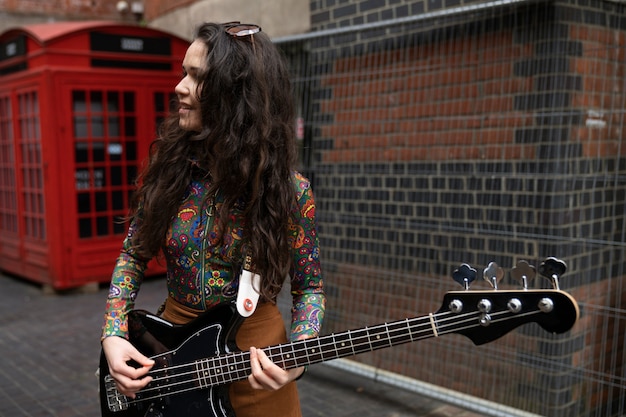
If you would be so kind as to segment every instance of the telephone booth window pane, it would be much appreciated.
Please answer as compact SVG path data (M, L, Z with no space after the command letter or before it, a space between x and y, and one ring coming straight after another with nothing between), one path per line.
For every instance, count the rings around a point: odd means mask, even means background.
M136 161L137 159L137 143L134 141L127 141L126 146L126 161Z
M37 197L38 207L39 212L43 212L44 210L44 202L43 197L41 194L37 194L36 197Z
M154 100L154 109L155 113L154 126L154 134L157 134L160 126L166 118L170 112L174 111L178 101L177 101L175 93L171 92L155 92L153 96Z
M25 190L29 190L33 188L31 184L30 185L31 180L28 169L26 168L24 168L21 170L22 174L22 183Z
M26 219L27 225L27 235L32 236L36 236L38 235L37 220L31 217Z
M124 194L122 191L114 191L111 193L112 199L111 198L112 209L115 210L123 210L125 207L123 198Z
M87 110L87 106L86 95L85 91L74 91L72 95L73 111L73 112L78 113L85 113Z
M30 168L32 169L28 169L24 170L24 182L27 186L28 188L32 189L36 189L38 186L38 177L37 173L38 174L37 170Z
M8 140L13 139L12 122L12 115L11 102L9 97L0 97L0 139Z
M90 109L92 113L102 113L104 107L103 106L103 95L101 91L92 91L90 95Z
M91 220L90 218L81 218L83 219L79 219L79 236L82 238L87 238L92 236L93 235L92 231Z
M107 152L109 156L110 161L120 161L122 158L123 149L123 145L120 143L109 143L107 150Z
M37 212L41 212L41 211L43 207L42 202L42 200L38 194L32 193L31 196L32 201L32 205L31 206L33 211Z
M107 109L109 113L115 113L119 112L119 93L117 92L109 91L111 92L107 92Z
M36 219L38 226L38 235L40 236L44 236L46 235L45 226L45 222L43 218L38 218L40 219Z
M137 168L134 166L128 166L127 169L127 184L130 185L134 185L135 182L137 177Z
M104 120L102 115L104 107L103 104L103 95L101 91L92 91L90 94L90 99L89 106L91 114L91 136L94 137L100 138L104 136Z
M107 193L105 192L97 192L96 194L95 192L95 197L96 211L100 212L107 211L108 207L107 206Z
M109 116L108 123L108 135L111 137L118 137L120 134L119 117L115 116Z
M115 186L119 186L123 185L122 172L122 168L119 166L114 166L110 168L110 171L111 185Z
M92 132L92 137L95 137L100 138L104 136L104 121L102 117L100 116L92 116L92 126L91 124Z
M96 219L97 235L100 236L109 235L109 218L107 217L97 217Z
M77 195L78 211L80 213L90 213L91 211L91 205L90 194L88 193L78 193Z
M124 92L123 96L124 98L123 109L125 113L130 113L135 111L135 94L132 92Z
M21 120L20 127L20 131L23 132L24 136L28 137L30 136L28 130L28 125L26 121L27 120Z
M155 104L155 109L157 113L161 113L165 112L165 94L162 92L156 92L154 96Z
M32 184L32 188L35 189L41 189L43 185L41 176L42 172L39 170L35 169L31 169L30 172L30 177Z
M77 138L84 138L88 137L88 129L87 118L83 116L75 116L74 119L74 137Z
M120 222L121 221L116 221L113 223L114 233L115 234L122 234L126 232L126 228L125 224Z
M89 161L88 154L88 144L85 142L76 142L74 147L75 149L75 162L78 163L85 163Z
M23 185L25 190L31 191L36 188L36 180L33 176L33 172L31 169L25 168L22 171Z
M106 180L104 176L104 169L102 168L98 168L93 170L93 175L94 179L93 186L95 188L101 188L105 186L106 182Z
M136 135L136 121L135 117L125 117L124 120L124 124L125 136L130 137L135 137Z
M35 137L40 138L41 138L41 132L40 128L41 128L39 123L36 123L35 126ZM41 159L41 154L39 154L38 155Z
M92 144L93 148L92 151L93 161L96 162L104 162L105 160L105 144L102 142L93 142Z
M41 157L40 144L35 142L31 143L26 143L22 145L23 157L24 160L36 165L39 165L41 162ZM38 136L28 136L34 138L38 138Z

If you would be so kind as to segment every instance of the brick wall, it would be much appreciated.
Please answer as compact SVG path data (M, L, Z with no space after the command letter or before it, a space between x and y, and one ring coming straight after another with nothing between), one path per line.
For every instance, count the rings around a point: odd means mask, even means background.
M606 318L602 309L623 309L622 279L626 257L620 244L624 236L625 173L623 120L626 25L622 5L594 1L582 3L564 1L395 25L371 30L341 31L336 35L310 40L310 87L295 86L309 98L301 104L308 125L309 166L304 168L314 180L330 304L326 332L344 330L346 325L362 326L435 311L445 290L454 288L449 276L462 261L482 268L493 260L508 269L520 258L538 264L544 256L564 258L570 268L561 286L575 293L584 307L582 320L566 335L552 336L531 324L488 346L475 350L471 344L452 335L448 341L428 341L361 356L359 361L545 415L556 416L610 414L621 399L611 384L589 382L576 366L597 373L624 371L614 347L606 345L607 334L621 335L626 317ZM442 2L391 1L311 1L313 29L343 29L354 24L373 23L442 9ZM532 285L545 287L548 281L539 279ZM588 359L603 352L601 362ZM607 287L618 294L607 298ZM589 294L605 294L605 298L591 298ZM611 361L619 366L609 371Z
M2 0L0 3L0 10L8 14L18 16L27 17L35 19L38 15L48 20L69 20L92 19L119 19L120 15L116 9L116 1L94 0L51 0L47 1L35 0Z
M550 29L531 34L535 39L527 39L529 27L480 34L471 40L472 33L439 41L434 39L430 47L420 45L388 53L389 42L369 42L365 48L376 50L365 57L355 54L335 59L327 77L321 78L315 117L333 122L321 124L316 148L318 168L337 172L345 167L353 172L329 178L328 191L331 197L352 200L371 216L395 214L402 223L407 217L451 219L452 226L468 227L466 220L487 226L504 226L506 231L530 235L532 244L537 236L593 236L613 240L612 228L597 221L603 208L597 206L588 183L598 173L623 171L624 166L616 166L615 154L624 152L620 130L621 112L611 113L610 108L620 108L624 97L606 93L621 88L619 76L608 82L603 76L616 62L610 59L600 62L593 54L595 45L616 32L613 27L582 28L568 25L560 16L575 15L566 7L528 11L529 18ZM357 50L355 35L335 43L335 50ZM615 197L606 199L605 211L618 202L623 207L623 196L617 189ZM387 74L387 78L371 75L370 65ZM559 253L559 245L547 247L549 253ZM527 254L527 245L514 245ZM542 253L536 248L531 255L541 257ZM504 26L511 23L506 16L501 19ZM490 170L497 174L487 178L484 174ZM608 126L594 130L593 123ZM480 248L489 248L490 244L483 241ZM618 32L618 44L625 34ZM567 51L555 57L556 50ZM603 89L593 90L594 83Z
M151 0L149 1L144 1L145 9L145 16L147 20L151 20L163 15L174 10L175 9L187 6L197 2L193 0Z

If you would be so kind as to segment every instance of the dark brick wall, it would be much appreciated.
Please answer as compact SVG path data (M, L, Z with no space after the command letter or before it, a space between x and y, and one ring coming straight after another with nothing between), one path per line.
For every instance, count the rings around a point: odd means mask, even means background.
M308 126L305 148L309 149L305 172L312 177L317 200L324 263L332 307L326 331L344 330L346 323L364 325L437 309L443 291L453 288L449 276L460 263L467 262L481 269L493 260L507 269L523 258L537 265L545 256L558 256L569 264L562 286L576 293L580 301L620 308L621 299L586 298L622 279L626 255L618 242L624 241L625 183L623 124L626 27L622 5L597 1L545 3L382 27L372 30L348 31L307 41L306 69L308 75L297 89L303 97L302 110ZM612 388L590 383L572 370L589 349L611 353L595 324L608 322L588 309L580 325L565 335L551 337L537 327L526 327L494 344L495 349L513 346L518 355L490 365L481 376L503 390L493 394L491 385L475 384L471 355L453 354L459 347L432 343L397 349L399 353L366 355L358 360L458 390L551 416L610 414L610 407L601 400ZM338 29L445 9L461 3L378 0L362 1L316 0L311 2L313 30ZM417 364L430 357L445 363L444 375ZM533 286L546 287L549 281L537 279ZM618 320L607 325L614 329L624 325ZM284 45L285 49L297 55L294 45ZM446 361L446 351L456 359Z
M373 23L398 18L402 18L423 13L427 11L439 10L443 8L459 4L461 0L449 0L444 3L440 0L426 1L386 0L365 0L357 1L335 0L311 0L311 21L313 30L319 30L358 25L368 23Z

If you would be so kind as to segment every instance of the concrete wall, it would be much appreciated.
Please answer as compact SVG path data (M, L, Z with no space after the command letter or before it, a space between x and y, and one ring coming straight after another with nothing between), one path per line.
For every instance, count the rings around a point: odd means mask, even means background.
M247 0L201 0L187 6L177 8L151 20L149 26L175 34L184 38L190 39L196 26L203 21L225 22L238 20L242 22L258 24L272 38L308 32L310 28L310 13L308 0L285 0L257 1L251 2Z
M305 0L271 0L259 1L237 0L202 0L198 1L180 0L143 0L145 14L139 18L140 23L190 39L196 26L204 21L224 22L238 20L243 22L259 24L268 35L273 38L308 32L311 26L309 2ZM117 1L97 2L95 7L89 7L90 2L62 0L53 0L48 2L16 0L0 0L0 33L14 27L37 23L41 23L72 20L88 20L92 19L117 21L136 24L136 17L130 13L120 13L116 8ZM141 2L136 0L127 0L128 3Z
M88 20L94 20L133 21L132 16L122 15L116 10L116 1L96 2L93 7L83 1L70 2L66 0L32 1L4 0L6 1L0 1L0 34L11 28L25 26L25 25L65 21Z

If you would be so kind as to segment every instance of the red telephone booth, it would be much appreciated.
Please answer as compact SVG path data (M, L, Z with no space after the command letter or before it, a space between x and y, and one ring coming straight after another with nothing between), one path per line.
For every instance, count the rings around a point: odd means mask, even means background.
M128 213L129 201L140 166L156 133L156 127L168 111L174 88L180 77L181 63L189 42L158 30L107 22L67 22L27 26L7 31L0 35L0 270L58 289L77 287L90 283L108 281L128 225L121 220ZM162 272L156 263L150 268L153 273Z

